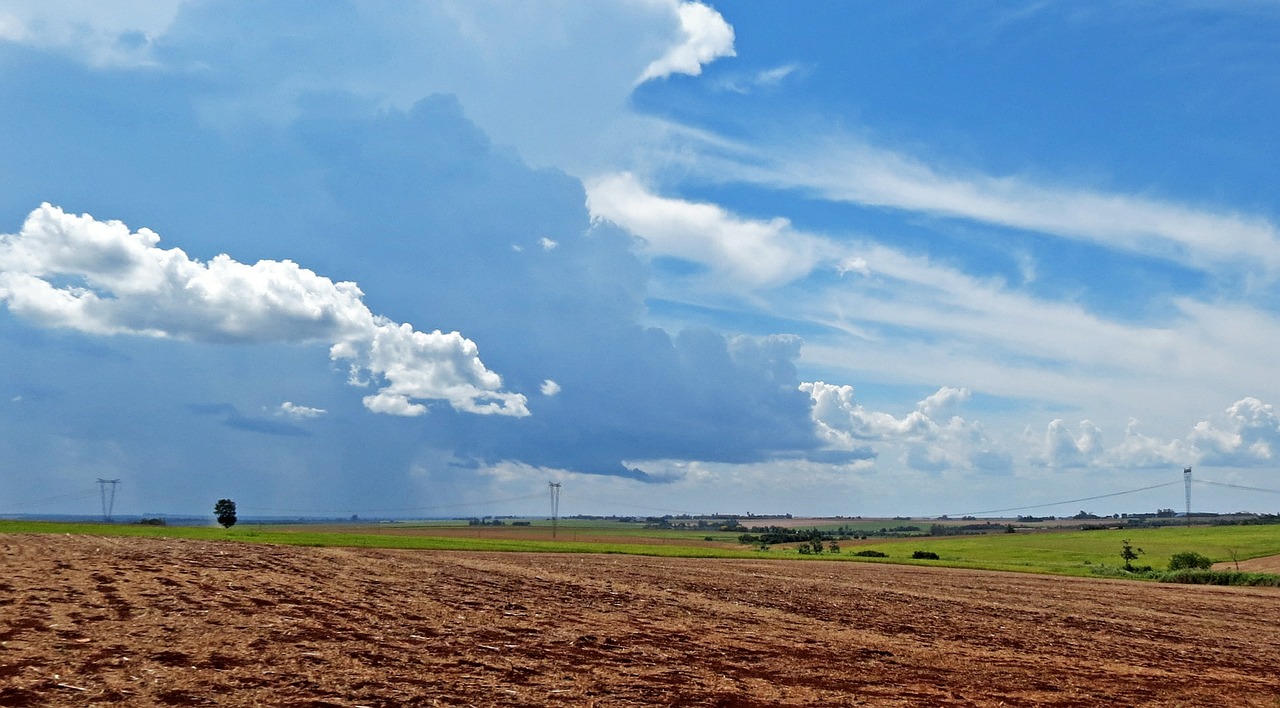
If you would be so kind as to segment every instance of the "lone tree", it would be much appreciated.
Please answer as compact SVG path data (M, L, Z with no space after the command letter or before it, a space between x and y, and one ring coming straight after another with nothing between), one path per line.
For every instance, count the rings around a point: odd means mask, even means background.
M1134 549L1127 539L1122 539L1122 550L1120 555L1125 562L1123 568L1128 571L1134 571L1135 569L1132 562L1138 558L1140 554L1145 552L1140 548Z
M234 501L227 499L219 499L215 505L214 510L217 520L224 528L228 528L232 526L237 522L236 509Z

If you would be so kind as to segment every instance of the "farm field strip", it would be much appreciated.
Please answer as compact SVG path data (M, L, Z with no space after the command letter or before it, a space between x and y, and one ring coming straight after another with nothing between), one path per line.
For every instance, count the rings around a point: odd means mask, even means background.
M0 539L0 704L345 705L469 704L482 706L603 705L776 706L847 705L1202 705L1275 706L1280 695L1280 593L1273 589L1184 586L912 566L544 553L474 553L337 548L304 548L177 539L11 534Z
M815 561L848 561L926 565L1067 575L1088 576L1104 566L1119 567L1121 543L1126 539L1145 551L1137 563L1163 570L1174 553L1193 550L1219 563L1260 559L1280 555L1280 526L1163 527L1144 529L1002 533L978 535L840 541L842 553L803 557L785 545L761 552L737 543L737 534L641 529L618 529L589 524L563 526L553 541L548 527L479 527L432 525L261 525L242 525L231 528L105 524L70 524L0 520L0 533L59 533L233 541L284 545L490 552L595 553L704 558L780 558ZM889 558L861 558L852 554L865 548L885 552ZM937 552L939 561L910 559L916 549Z

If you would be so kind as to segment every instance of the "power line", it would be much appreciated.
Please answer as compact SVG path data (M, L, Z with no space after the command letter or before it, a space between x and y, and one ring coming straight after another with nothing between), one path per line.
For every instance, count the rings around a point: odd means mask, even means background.
M83 490L22 502L17 502L1 506L0 510L15 511L64 502L86 499L100 495L99 489L87 488Z
M542 497L541 493L523 495L523 496L467 502L411 507L372 509L307 509L285 508L251 507L241 507L242 511L300 514L345 514L350 513L373 514L384 514L429 511L445 509L493 505L511 502L528 500Z
M1237 489L1242 490L1267 493L1276 494L1280 494L1280 490L1261 488L1234 484L1217 482L1195 478L1194 482L1202 484Z
M1026 506L951 514L945 516L970 516L1036 509L1095 500L1125 495L1165 487L1182 484L1183 480L1178 480L1134 489L1087 497Z
M608 504L621 507L635 509L641 509L649 511L659 511L677 515L691 515L694 513L688 510L657 507L641 505L617 501L612 499L608 499L597 497L583 497L584 501Z

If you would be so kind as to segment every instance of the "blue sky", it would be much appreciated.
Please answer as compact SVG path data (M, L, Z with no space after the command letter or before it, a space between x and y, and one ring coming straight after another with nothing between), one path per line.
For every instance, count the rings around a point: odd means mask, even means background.
M1280 431L1275 351L1280 350L1280 162L1280 5L1270 2L705 4L658 0L605 3L142 2L92 3L0 2L0 447L0 512L94 513L98 478L119 478L118 513L206 513L218 497L235 498L245 514L457 515L546 513L548 481L561 481L563 514L783 513L850 516L952 514L1024 507L1042 515L1182 508L1181 485L1078 503L1072 500L1180 481L1183 466L1219 484L1195 487L1196 509L1275 511Z

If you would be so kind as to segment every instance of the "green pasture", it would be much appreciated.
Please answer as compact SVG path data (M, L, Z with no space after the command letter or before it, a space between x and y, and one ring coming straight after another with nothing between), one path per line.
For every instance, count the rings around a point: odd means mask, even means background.
M558 540L496 538L478 527L475 536L431 536L432 525L339 526L239 525L226 530L219 527L150 526L115 524L0 521L0 533L54 533L222 540L302 546L357 547L429 550L588 553L611 553L673 557L799 559L811 561L901 563L1086 576L1103 567L1117 568L1123 564L1120 554L1124 538L1145 552L1134 564L1164 570L1172 554L1191 550L1219 562L1244 559L1280 554L1280 526L1165 527L1145 529L1078 531L1044 531L966 536L920 537L888 541L843 541L840 554L800 555L793 546L780 545L761 552L738 544L735 533L655 530L635 524L607 529L601 524L562 524ZM586 535L592 533L628 537L626 542L602 542L574 539L575 529ZM854 557L853 552L868 548L888 554L884 559ZM916 550L938 553L939 561L911 560ZM717 545L685 545L677 541L702 541L707 535L716 539Z
M1280 554L1280 525L1163 527L1146 529L1075 531L1039 531L1026 533L916 538L854 545L842 542L844 554L866 547L886 553L889 558L873 560L987 569L1072 575L1089 575L1100 566L1118 567L1124 565L1120 555L1123 539L1145 552L1133 564L1164 570L1173 554L1185 551L1197 552L1217 562L1231 561L1233 550L1238 560ZM932 551L939 555L939 561L911 561L911 555L915 550Z
M747 558L760 555L735 544L719 547L634 543L608 543L573 540L572 529L561 529L561 535L568 538L554 541L486 537L481 528L475 537L451 536L432 536L425 533L393 533L382 528L349 526L338 530L322 530L315 526L261 525L238 525L229 529L217 527L155 526L85 523L55 523L0 520L0 533L51 533L230 541L316 547L340 547L497 552L609 553L674 557ZM701 540L706 534L649 530L649 538L680 538L658 534L680 534Z
M547 519L515 519L515 521L529 521L529 526L513 526L508 518L503 526L474 526L460 520L432 520L397 522L382 524L357 523L321 524L304 524L283 526L267 525L258 528L290 528L325 533L393 535L430 535L431 531L449 530L454 532L465 531L480 538L493 533L521 532L522 528L543 536L551 531L551 522ZM562 540L573 541L579 536L606 536L641 540L649 539L700 541L710 540L735 545L741 532L731 532L708 529L647 529L642 523L589 519L561 519L557 525Z

